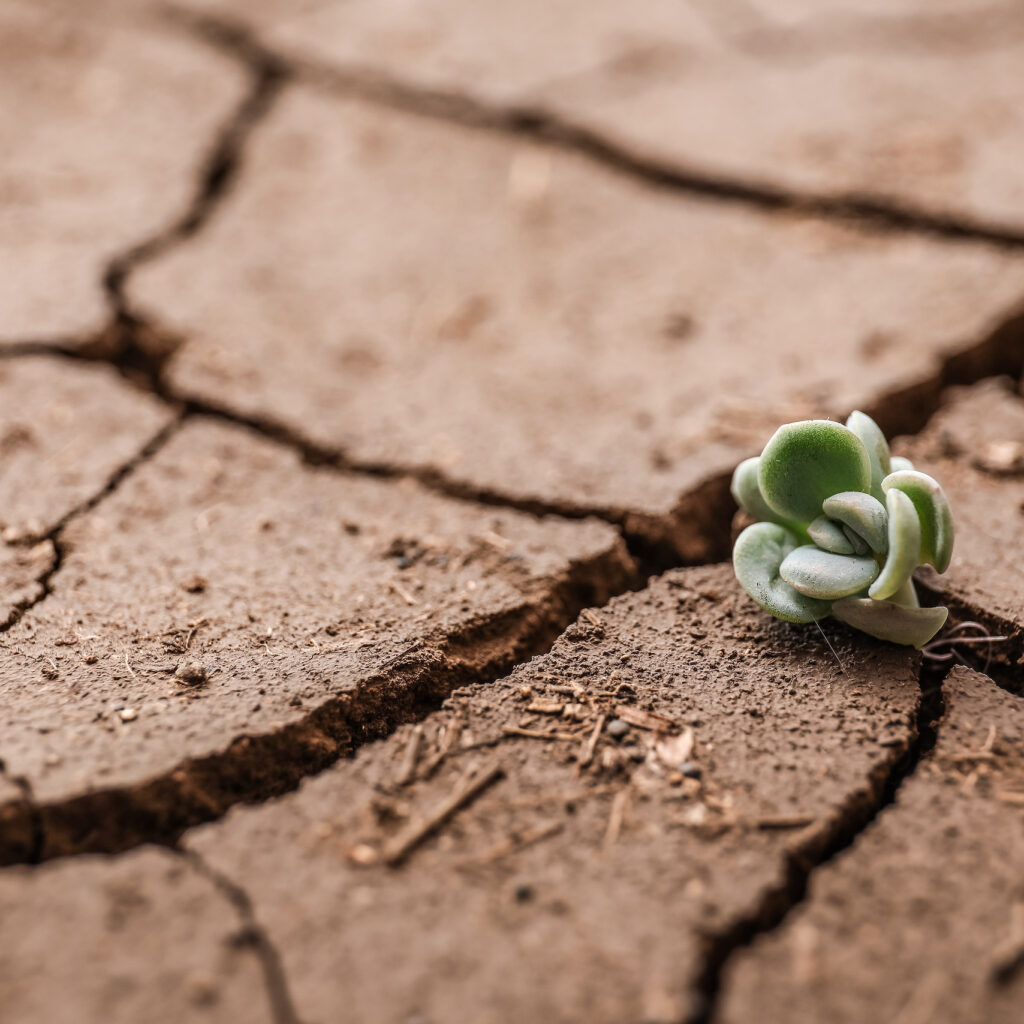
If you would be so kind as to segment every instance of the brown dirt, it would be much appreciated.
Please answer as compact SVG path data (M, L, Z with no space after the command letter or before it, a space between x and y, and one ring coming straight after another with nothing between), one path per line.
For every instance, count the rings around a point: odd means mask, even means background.
M1024 55L1024 12L1014 3L954 2L938 6L926 0L860 4L837 0L811 7L793 0L764 0L756 4L696 0L689 4L652 0L625 5L612 0L527 0L514 4L482 4L474 0L443 0L397 5L361 0L314 4L302 11L279 0L216 0L192 7L230 15L257 27L266 41L297 58L355 71L356 82L376 82L382 75L416 87L425 105L437 91L488 105L553 115L560 123L592 133L605 148L628 154L651 174L680 172L691 185L728 193L730 185L771 202L813 196L836 199L854 196L902 210L920 210L1024 234L1024 186L1015 170L1024 154L1024 89L1017 71Z
M155 0L10 0L0 13L0 138L9 154L0 188L0 626L0 1022L83 1022L573 1021L720 1024L754 1020L1010 1024L1024 999L1024 808L1021 582L1024 401L997 383L943 391L1024 367L1019 95L1024 19L1014 8L902 0L808 10L794 0L747 3L397 3L203 0L205 13L230 11L301 61L277 62L242 32L168 20ZM785 418L843 415L860 405L891 433L926 431L900 445L948 488L960 528L951 572L922 578L932 597L1012 638L996 648L990 679L957 671L942 692L916 655L824 622L823 631L773 622L742 595L727 565L664 571L728 555L729 472Z
M263 977L254 937L226 896L183 857L165 851L147 850L113 860L89 857L35 868L14 868L0 874L0 1016L13 1024L68 1024L102 1020L108 1024L175 1024L187 1020L245 1020L260 1024L272 1024L267 998L253 998L263 991Z
M921 570L921 580L939 602L948 603L956 618L982 620L994 634L1007 635L1010 642L991 646L995 661L1007 670L1006 682L1024 692L1024 575L1019 570L1020 554L1024 549L1024 400L1013 392L1009 381L993 381L950 392L946 404L917 438L900 440L895 447L940 481L950 500L955 517L956 541L952 563L946 574L939 576L929 569Z
M0 486L3 490L0 518L1 543L26 545L52 533L57 526L100 494L115 475L133 460L151 439L173 422L175 412L151 396L140 393L121 381L112 368L79 364L43 357L0 360ZM0 549L0 559L9 565L23 564L29 553ZM10 585L5 573L4 588Z
M44 540L29 547L14 547L0 544L0 628L11 625L24 610L39 600L45 592L45 581L56 567L56 553L51 540Z
M576 514L593 509L689 561L724 552L725 523L693 498L709 480L717 503L737 459L759 450L779 421L886 405L883 395L902 394L901 426L914 423L914 406L936 390L946 355L982 344L1019 307L1021 260L988 249L885 238L665 196L621 180L575 157L310 92L288 92L254 139L240 184L206 231L165 259L144 266L129 284L132 303L187 340L167 371L171 390L258 421L271 423L363 466L407 469L463 493Z
M281 953L299 1014L306 1022L331 1020L343 1002L348 1020L559 1021L677 1020L688 1006L708 935L759 912L786 890L791 863L813 855L870 809L914 736L919 692L913 653L829 628L842 670L814 627L788 627L759 613L724 567L669 573L643 591L585 615L545 654L496 684L462 689L424 723L417 757L408 761L414 732L407 728L267 807L234 812L222 823L188 835L187 844L251 894L256 915ZM464 783L468 773L500 765L502 776L391 868L401 834ZM609 735L611 721L632 723L621 740ZM440 744L451 751L432 772ZM694 747L689 754L683 731L692 730ZM573 735L548 740L525 734Z
M1024 701L998 690L985 676L957 667L944 684L945 711L936 746L900 791L896 800L847 852L813 876L808 898L781 929L740 953L726 976L719 1024L744 1024L752 1020L857 1024L866 1020L928 1022L932 1024L1017 1024L1024 1001L1024 772Z
M48 598L0 638L0 683L6 696L0 719L0 752L9 770L30 780L45 830L44 857L85 849L115 850L147 838L167 838L186 825L218 814L235 801L280 792L300 777L430 706L462 681L502 672L554 638L586 603L602 602L629 582L631 567L617 534L605 524L538 520L513 512L480 508L431 495L415 484L378 481L304 467L294 453L235 428L194 422L184 428L96 511L72 523L62 536L64 560ZM1 842L0 859L20 859L25 852Z
M102 283L109 263L126 249L169 224L190 199L211 136L249 84L244 69L171 30L151 5L110 3L81 5L74 0L5 0L0 11L0 91L7 99L0 109L0 150L6 154L0 184L0 346L27 341L85 342L105 328L110 314Z

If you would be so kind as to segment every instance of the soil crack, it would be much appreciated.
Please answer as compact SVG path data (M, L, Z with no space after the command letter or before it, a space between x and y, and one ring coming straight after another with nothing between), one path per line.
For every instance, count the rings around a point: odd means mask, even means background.
M527 594L517 607L469 622L459 633L419 642L353 689L331 697L298 719L267 733L237 736L225 749L180 763L141 784L92 791L50 804L38 805L43 837L37 861L86 853L118 853L148 842L172 846L187 828L219 818L238 802L259 803L294 789L305 778L323 770L372 741L386 737L403 723L419 721L438 708L454 689L471 682L488 683L504 676L517 665L547 651L585 607L600 606L638 582L617 545L588 561L573 564L541 593ZM13 821L8 842L6 830L0 830L0 864L25 862L24 821Z
M708 937L703 968L697 980L693 1009L684 1024L714 1024L723 976L733 956L762 935L781 927L792 911L804 901L813 874L855 843L858 837L893 803L900 788L916 771L923 758L934 748L945 711L941 686L948 669L937 670L925 664L918 673L921 692L913 738L903 751L895 747L887 763L881 763L866 781L865 788L854 794L830 821L792 849L788 857L785 882L764 895L759 905L748 915L736 921L725 931Z
M183 857L197 873L209 881L234 909L240 921L240 929L236 938L238 945L250 946L259 963L274 1024L302 1024L294 1006L281 956L271 940L269 934L260 924L255 915L252 900L244 889L215 869L199 854L191 850L178 850L179 855Z
M27 534L10 543L13 547L32 547L47 542L53 547L49 567L35 579L40 588L38 593L15 604L6 619L0 623L0 634L8 632L31 610L46 600L53 590L53 582L63 566L65 551L63 543L63 533L70 523L89 513L118 489L120 485L142 465L154 457L168 442L180 428L183 422L183 416L179 415L167 423L129 459L118 467L95 493L66 512L49 530L42 534Z
M744 204L762 210L843 222L856 222L877 231L922 234L953 240L985 242L1008 248L1024 248L1024 232L1003 225L855 192L834 194L805 192L724 175L645 156L606 138L602 133L535 105L490 103L468 94L409 82L365 65L337 65L274 51L243 23L228 18L175 9L176 16L200 36L250 62L266 62L289 71L292 76L326 90L404 112L480 130L521 137L572 152L651 187L699 196L715 201Z
M632 555L649 576L681 565L706 564L729 559L731 548L729 529L735 506L729 491L731 471L711 476L682 494L674 507L663 514L639 514L628 509L521 498L456 479L435 468L354 459L342 449L320 446L287 425L270 417L244 416L228 408L179 393L167 383L164 371L172 354L170 350L155 366L145 385L164 400L183 408L187 416L206 416L239 425L298 451L306 463L386 479L413 479L432 491L456 499L538 515L555 515L569 519L597 517L619 528ZM1014 310L984 337L949 354L929 376L889 392L863 408L889 436L917 434L943 405L943 391L954 385L965 386L996 375L1020 376L1024 371L1024 310ZM145 342L126 334L126 365L137 366L145 357ZM850 410L836 410L845 416Z
M138 243L110 261L104 279L104 285L118 321L134 323L124 291L127 278L138 266L153 259L197 233L210 219L238 175L242 152L250 134L271 109L288 75L284 63L271 54L248 46L244 38L235 39L230 29L224 28L217 38L211 33L201 37L217 43L221 51L240 60L251 76L252 84L238 105L218 131L205 159L192 199L176 220L149 238Z

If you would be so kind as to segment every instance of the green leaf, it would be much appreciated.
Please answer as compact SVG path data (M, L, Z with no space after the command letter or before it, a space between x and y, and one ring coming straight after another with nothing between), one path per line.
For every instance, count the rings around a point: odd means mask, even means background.
M733 564L736 577L747 592L761 608L778 618L792 622L808 622L825 617L829 612L830 606L827 602L815 600L799 593L779 576L779 568L786 556L798 546L798 535L775 523L760 522L747 527L737 539L733 553Z
M942 488L931 476L914 470L899 470L888 475L882 482L883 491L887 493L894 488L905 493L914 505L920 521L921 537L919 564L930 563L940 573L945 572L950 563L954 539L954 526L951 508Z
M877 600L891 599L910 578L917 565L921 544L921 529L918 514L910 498L900 490L892 487L886 494L888 521L888 554L882 570L868 592L868 596Z
M835 602L831 609L834 617L876 638L920 648L930 641L945 623L948 613L946 607L926 608L912 607L890 601L877 601L870 598L849 597Z
M780 577L801 594L823 600L833 600L853 595L863 590L875 579L880 569L873 558L837 554L821 550L813 545L799 546L789 554L781 564L779 571Z
M870 461L864 446L852 431L838 423L825 420L810 420L784 425L775 432L762 453L759 468L760 492L769 506L781 517L806 525L821 514L823 502L833 494L848 491L867 491L871 481Z
M823 508L826 515L830 518L842 522L855 532L875 551L880 554L885 554L888 549L887 526L887 517L885 508L880 501L870 495L857 491L847 491L834 494L824 501Z
M758 521L776 522L780 517L768 506L761 494L758 482L758 471L760 459L756 456L745 460L738 465L733 474L730 491L737 505Z
M872 418L859 411L854 411L846 421L846 425L860 440L866 449L870 462L871 476L870 491L877 499L882 499L881 480L891 472L891 457L888 443L882 431Z
M914 468L913 463L908 458L897 456L893 456L891 459L891 472L895 472L905 470L913 470Z
M811 540L822 550L839 554L852 554L856 553L854 545L844 532L842 526L822 515L811 522L807 529L807 533ZM867 548L865 544L865 553Z
M854 530L847 525L845 523L842 527L843 531L853 548L855 553L859 555L865 555L871 550L867 542Z
M892 602L914 608L920 607L913 580L912 578L907 580L903 586L890 599Z

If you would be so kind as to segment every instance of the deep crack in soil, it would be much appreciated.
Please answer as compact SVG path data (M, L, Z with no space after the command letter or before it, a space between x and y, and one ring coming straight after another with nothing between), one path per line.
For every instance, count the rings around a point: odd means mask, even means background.
M610 168L656 186L769 209L833 219L866 221L878 228L1024 247L1024 236L994 227L895 206L864 197L822 198L705 177L637 158L592 132L535 110L489 107L467 96L419 89L363 71L289 64L263 48L244 29L221 22L192 20L204 36L240 57L253 72L253 88L218 134L189 208L169 227L113 260L105 278L113 319L103 337L74 348L62 341L12 348L3 357L42 353L110 362L137 385L184 409L182 415L159 433L94 496L67 515L49 535L55 553L38 598L17 609L2 629L8 629L48 594L62 562L60 533L69 520L90 511L142 462L156 453L188 416L206 415L240 424L300 452L306 462L388 478L413 477L440 493L474 502L572 518L597 515L619 525L646 576L681 562L665 543L665 524L638 521L617 510L555 506L523 501L457 484L438 473L350 461L343 452L322 449L272 420L249 419L208 404L184 401L167 387L163 372L180 341L130 311L123 292L132 269L195 235L214 214L238 173L245 143L293 73L371 102L487 130L523 135L582 154ZM593 585L566 579L557 600L505 637L505 647L479 660L468 637L461 652L435 650L397 669L416 678L402 707L395 706L382 682L320 707L304 721L267 737L241 737L224 753L197 761L136 791L91 794L57 807L37 807L27 780L10 779L22 792L32 842L28 862L88 851L117 852L150 840L173 845L184 828L217 817L238 800L261 800L293 788L302 778L436 708L450 691L468 679L496 678L524 659L544 651L590 600ZM924 669L916 740L877 775L824 833L813 836L790 860L786 884L726 932L710 939L700 987L701 1000L689 1024L711 1023L723 970L733 954L761 934L779 926L806 895L811 873L847 848L895 798L896 792L935 743L936 723L942 713L941 674ZM1024 314L1000 324L988 337L947 358L929 379L885 397L867 411L890 433L916 433L940 405L942 389L1000 373L1020 374L1024 367ZM274 1018L280 1024L298 1023L278 954L254 918L248 894L192 854L185 855L235 906L261 963ZM681 507L714 562L728 557L731 506L726 475L681 498ZM132 819L131 831L97 832L96 823ZM986 619L974 609L954 609L955 614ZM126 800L132 814L110 813ZM275 765L269 776L259 766Z
M895 752L891 762L867 779L865 789L853 795L839 815L820 830L816 830L790 854L784 884L769 893L750 914L736 921L724 932L709 937L704 967L698 980L693 1007L684 1024L714 1024L718 998L724 973L732 957L759 937L782 926L791 912L805 900L812 874L851 846L885 809L892 805L900 788L915 772L923 757L934 748L944 712L942 683L950 667L939 670L925 663L919 673L921 692L914 739L903 753Z
M118 853L149 841L171 846L186 829L221 816L239 802L261 802L295 788L303 779L354 753L363 744L387 736L401 724L419 720L438 708L453 690L469 682L487 682L504 676L516 665L548 650L584 607L600 606L639 581L624 568L619 553L611 548L601 556L569 567L550 587L511 610L484 617L436 643L417 642L374 677L361 682L357 690L330 698L300 719L268 733L238 736L227 748L207 756L190 759L142 784L94 791L53 803L9 808L0 842L0 865L93 852ZM24 838L30 813L38 816L43 841L31 843L35 855L29 857Z

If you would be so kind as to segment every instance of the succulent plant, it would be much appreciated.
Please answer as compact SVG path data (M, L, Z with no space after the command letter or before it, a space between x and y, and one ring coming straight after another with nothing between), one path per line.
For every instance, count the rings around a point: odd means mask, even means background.
M733 552L734 571L741 584L758 605L777 618L800 624L831 616L875 637L920 648L946 623L947 608L920 608L912 577L917 566L930 563L940 574L949 566L954 538L953 514L941 486L930 476L916 470L908 460L892 456L883 432L869 416L855 411L844 425L830 420L811 420L781 425L760 455L738 465L732 479L732 493L739 506L758 521L739 534Z

